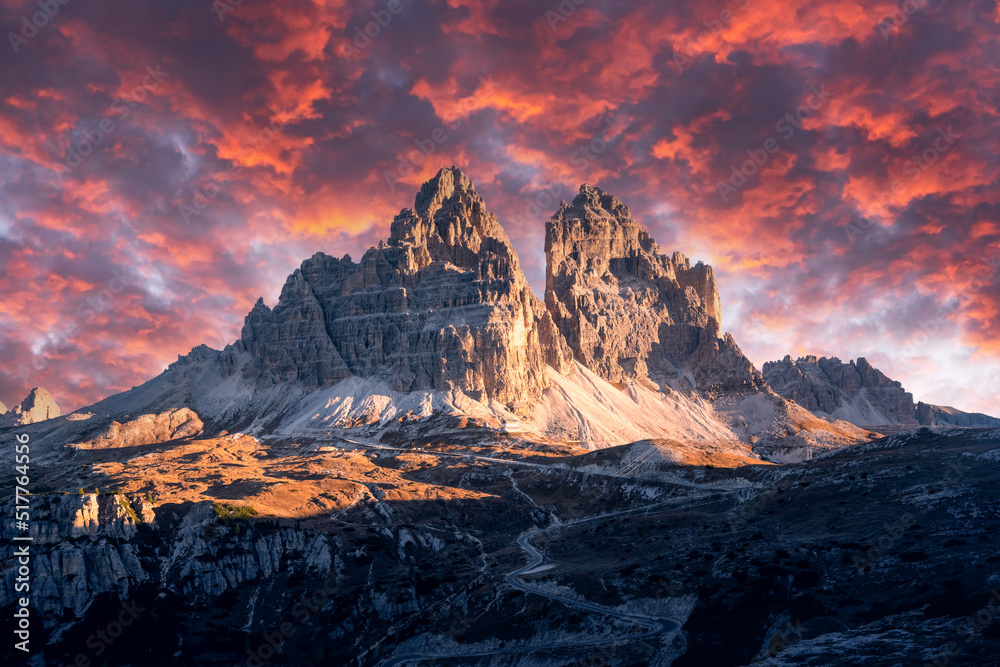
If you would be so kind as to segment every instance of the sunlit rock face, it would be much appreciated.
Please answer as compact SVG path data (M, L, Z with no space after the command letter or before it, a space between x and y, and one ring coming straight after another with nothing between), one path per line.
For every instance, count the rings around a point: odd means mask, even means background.
M658 246L621 200L595 187L583 185L571 205L564 202L546 226L546 305L577 359L610 382L622 382L625 378L648 379L669 387L709 392L758 391L764 386L761 378L730 336L720 337L721 306L713 268L700 262L693 266L679 251L670 256L661 253Z
M495 216L487 210L470 179L457 168L443 169L420 189L413 208L404 209L392 222L389 240L369 249L359 261L316 253L288 278L274 310L259 301L246 318L241 344L255 357L255 367L264 382L300 381L309 387L327 387L351 376L384 378L394 390L458 389L478 400L493 400L523 414L546 387L545 364L564 371L572 357L543 305L533 294L520 267L516 252Z
M15 426L35 423L61 416L61 410L49 392L41 387L34 387L23 401L8 412L4 405L0 402L0 426Z
M95 449L129 447L168 442L202 434L204 424L196 413L188 408L175 408L156 414L144 414L124 422L112 421L98 436L77 444L76 447Z

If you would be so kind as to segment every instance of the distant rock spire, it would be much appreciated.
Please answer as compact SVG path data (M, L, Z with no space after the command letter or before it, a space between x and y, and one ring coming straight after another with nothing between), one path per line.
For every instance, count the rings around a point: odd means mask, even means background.
M34 423L61 416L61 410L49 392L41 387L34 387L23 401L8 412L4 409L0 414L0 425L7 426L22 425Z

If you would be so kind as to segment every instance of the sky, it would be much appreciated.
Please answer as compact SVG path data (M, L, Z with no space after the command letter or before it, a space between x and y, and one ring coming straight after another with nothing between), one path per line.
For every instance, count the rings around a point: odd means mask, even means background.
M723 324L754 363L807 354L867 359L923 401L1000 415L1000 123L1000 8L996 1L694 0L378 0L374 2L223 0L0 0L0 97L0 400L12 407L34 386L46 386L66 412L146 381L199 343L219 348L238 338L244 317L259 296L273 306L286 276L315 251L356 257L388 234L390 221L443 165L463 168L508 231L539 297L544 289L544 222L586 182L622 198L662 247L714 265L723 299Z

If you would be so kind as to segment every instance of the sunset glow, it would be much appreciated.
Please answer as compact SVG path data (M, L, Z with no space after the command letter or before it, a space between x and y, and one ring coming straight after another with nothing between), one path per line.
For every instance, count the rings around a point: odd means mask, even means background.
M544 291L544 222L586 182L624 199L666 252L678 251L716 267L725 326L756 366L790 353L867 359L924 401L997 415L1000 396L1000 10L992 0L930 1L895 19L893 2L842 3L829 0L632 2L551 2L446 0L403 3L390 15L385 4L311 0L275 4L191 2L108 2L70 2L30 37L20 31L36 3L0 2L5 35L0 136L3 194L0 212L0 401L15 404L34 386L45 385L66 412L146 381L199 343L219 348L239 337L244 317L259 296L273 306L286 276L315 251L356 258L387 235L391 219L441 166L460 166L504 224L537 295Z

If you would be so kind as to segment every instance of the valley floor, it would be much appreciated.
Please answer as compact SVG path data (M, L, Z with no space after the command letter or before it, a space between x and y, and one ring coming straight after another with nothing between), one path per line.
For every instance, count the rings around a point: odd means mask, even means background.
M307 432L260 440L240 434L114 449L66 451L47 463L34 488L35 584L38 608L37 664L73 664L78 658L108 665L493 665L497 666L630 665L995 665L1000 647L1000 550L994 537L1000 524L1000 430L913 430L797 464L777 465L704 458L694 446L657 440L588 453L559 443L529 449L517 436L464 428L411 442L391 433ZM114 619L124 600L143 609L133 625L98 653L91 635ZM12 563L4 562L3 600L14 599Z

